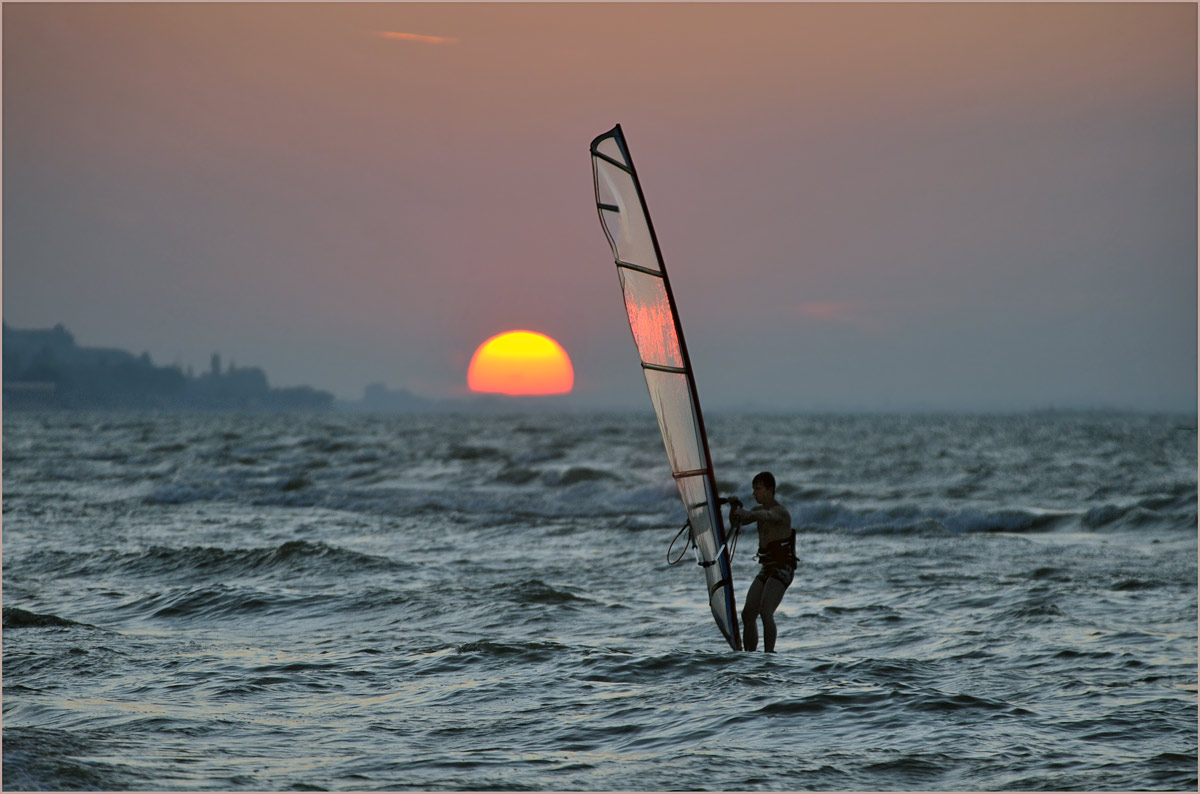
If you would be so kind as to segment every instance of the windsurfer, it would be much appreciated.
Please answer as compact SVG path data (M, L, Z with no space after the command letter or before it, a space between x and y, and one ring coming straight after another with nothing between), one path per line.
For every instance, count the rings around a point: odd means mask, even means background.
M750 586L742 613L744 651L754 651L757 647L757 620L761 618L763 625L764 652L773 653L777 634L774 613L793 578L797 562L795 551L795 532L792 528L790 513L775 497L776 478L769 472L761 472L752 479L753 496L760 506L747 510L735 505L730 513L730 519L744 524L757 523L759 546L757 557L761 565L760 571Z

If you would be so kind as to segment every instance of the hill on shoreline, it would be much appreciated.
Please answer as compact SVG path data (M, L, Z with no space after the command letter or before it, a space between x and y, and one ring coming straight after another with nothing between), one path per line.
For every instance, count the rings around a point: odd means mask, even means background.
M177 366L156 366L147 352L137 356L121 349L82 347L61 323L50 329L16 329L3 324L3 399L4 409L96 409L295 410L330 410L334 404L333 394L308 387L272 388L264 371L257 367L222 367L219 355L214 354L210 370L195 376Z

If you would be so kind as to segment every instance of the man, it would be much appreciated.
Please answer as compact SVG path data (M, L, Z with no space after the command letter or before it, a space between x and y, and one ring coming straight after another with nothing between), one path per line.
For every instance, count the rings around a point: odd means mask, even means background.
M771 472L762 472L755 476L752 483L754 497L760 506L747 511L736 504L731 508L730 519L745 524L756 523L759 541L757 558L762 567L749 589L742 614L744 651L754 651L757 647L757 620L761 618L763 625L764 652L773 653L777 635L774 613L793 578L797 562L795 551L795 533L791 526L791 518L787 508L775 499L776 482Z

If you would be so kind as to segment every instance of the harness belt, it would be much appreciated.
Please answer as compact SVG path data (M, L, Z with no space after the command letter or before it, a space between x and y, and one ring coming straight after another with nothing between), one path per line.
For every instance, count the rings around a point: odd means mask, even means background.
M789 537L785 539L771 542L759 548L755 559L759 561L763 566L770 567L796 566L798 562L795 550L796 531L793 529Z

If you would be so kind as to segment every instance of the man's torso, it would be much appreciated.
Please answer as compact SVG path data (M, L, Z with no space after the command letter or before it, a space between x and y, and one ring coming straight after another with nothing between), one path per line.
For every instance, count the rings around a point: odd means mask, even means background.
M760 547L764 547L770 542L785 540L791 536L792 531L790 514L786 507L777 502L770 508L759 506L750 511L757 517L757 528Z

